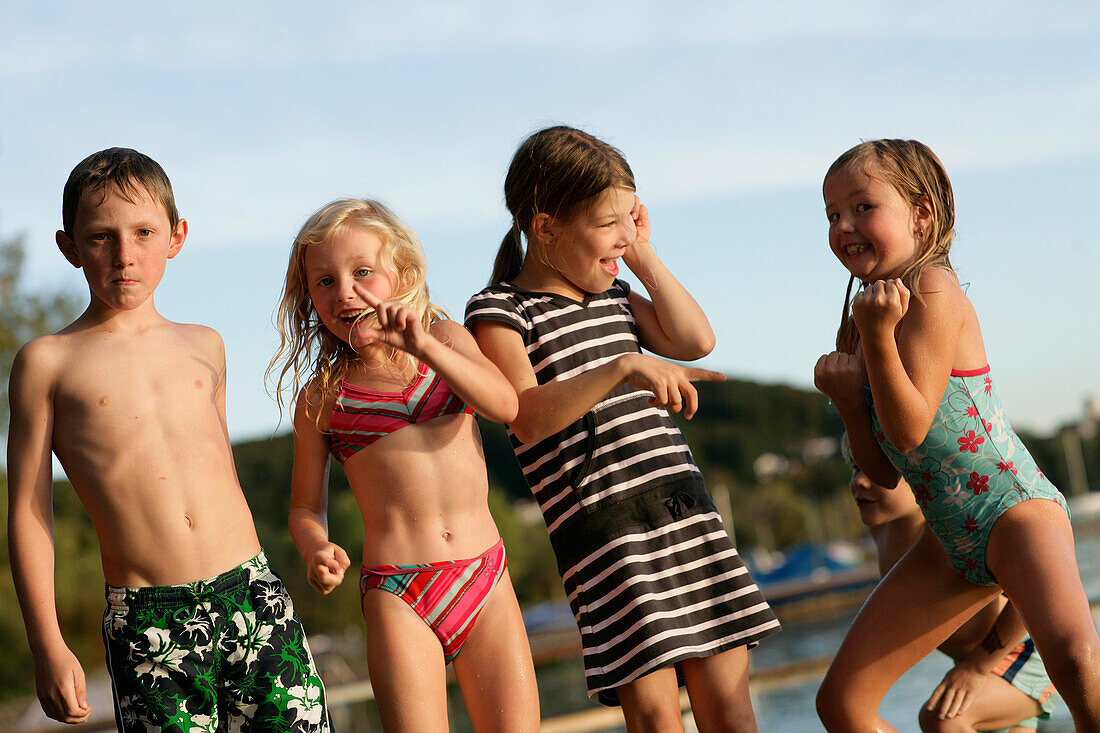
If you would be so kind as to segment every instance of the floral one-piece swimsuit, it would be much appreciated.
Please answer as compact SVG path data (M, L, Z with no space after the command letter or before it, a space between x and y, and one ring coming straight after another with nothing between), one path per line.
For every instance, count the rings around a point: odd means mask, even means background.
M1006 419L1002 405L986 367L970 371L953 371L929 432L920 446L909 452L901 452L892 445L880 426L869 387L865 387L865 396L870 406L875 439L889 459L910 485L927 522L947 553L953 566L969 581L982 585L994 585L998 583L986 564L986 548L991 530L996 520L1010 508L1023 501L1038 498L1054 501L1069 514L1065 498L1041 471Z

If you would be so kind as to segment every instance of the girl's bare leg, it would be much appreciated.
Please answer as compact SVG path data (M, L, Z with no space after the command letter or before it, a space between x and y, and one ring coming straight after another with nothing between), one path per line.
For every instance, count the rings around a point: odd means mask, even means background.
M853 622L818 692L817 703L818 713L828 731L895 731L878 714L878 707L889 688L910 668L934 649L1001 590L996 587L977 586L964 580L950 564L944 551L927 527L916 543L878 585Z
M1071 527L1064 510L1052 500L1032 499L1014 506L998 519L991 532L987 548L987 564L1022 618L1041 655L1049 676L1069 708L1078 732L1100 731L1100 643L1080 577L1076 561Z
M363 609L367 630L368 667L383 728L388 733L435 731L448 731L445 668L442 646L432 630L403 600L385 590L371 589L364 594Z
M713 656L686 660L680 664L691 703L695 722L700 733L756 733L757 726L749 692L748 651L745 645Z
M625 719L628 733L684 733L679 701L679 689L675 668L670 666L655 671L617 688L618 695Z
M480 733L488 731L513 732L538 731L540 724L539 700L530 649L518 603L508 575L506 571L489 597L462 649L454 659L453 665L474 730Z

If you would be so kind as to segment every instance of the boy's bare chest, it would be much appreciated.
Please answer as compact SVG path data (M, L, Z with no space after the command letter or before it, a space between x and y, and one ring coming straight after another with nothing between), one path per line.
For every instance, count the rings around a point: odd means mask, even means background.
M218 367L201 354L176 342L151 341L133 345L105 343L82 349L79 357L58 383L54 399L55 414L59 423L71 420L84 430L99 426L121 428L123 420L135 423L167 419L181 421L198 411L209 411L214 403L220 373Z

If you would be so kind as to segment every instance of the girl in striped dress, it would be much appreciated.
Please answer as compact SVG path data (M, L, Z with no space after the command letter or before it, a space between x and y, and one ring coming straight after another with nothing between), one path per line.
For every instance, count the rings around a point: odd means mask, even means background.
M693 380L724 380L722 374L685 367L641 353L641 347L677 361L699 359L713 348L714 336L701 308L659 260L649 242L649 216L636 197L632 171L617 150L578 129L556 126L531 135L517 150L505 181L506 200L514 225L503 241L490 286L469 300L465 317L483 352L500 368L519 394L519 413L507 423L512 444L548 527L568 599L580 629L588 693L607 705L622 704L629 730L681 730L678 684L686 685L700 730L756 730L747 684L748 648L780 627L741 562L670 411L692 417L698 406ZM650 298L643 297L618 278L620 260L643 282ZM524 255L520 233L529 243Z
M279 384L296 390L290 529L313 588L326 595L341 582L351 562L344 550L329 539L326 520L328 454L340 460L362 514L365 529L360 583L362 610L366 621L368 664L382 725L386 731L447 731L445 664L452 663L471 719L477 730L536 731L539 726L539 706L531 656L518 604L508 576L504 548L487 503L488 482L474 411L497 422L513 419L517 408L515 392L496 367L482 355L470 334L429 301L423 253L415 236L391 211L377 202L350 199L331 202L304 224L293 245L279 315L281 346L272 363Z

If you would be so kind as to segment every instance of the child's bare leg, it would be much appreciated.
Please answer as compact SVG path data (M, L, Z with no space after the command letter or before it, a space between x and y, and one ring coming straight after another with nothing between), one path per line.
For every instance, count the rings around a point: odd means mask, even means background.
M972 704L962 713L953 718L940 720L937 712L928 710L926 706L922 707L919 714L920 727L923 733L972 733L978 730L1001 730L1014 725L1020 721L1040 714L1042 710L1038 702L1000 677L991 675ZM1034 733L1035 728L1025 729Z
M756 733L757 727L749 691L748 654L747 647L742 646L716 655L686 660L680 664L691 703L694 719L700 733Z
M1078 731L1100 731L1100 643L1081 581L1075 557L1071 526L1064 510L1055 502L1043 499L1032 499L1014 506L998 519L991 532L987 548L987 564L1022 618L1041 655L1048 674L1069 708Z
M818 713L828 731L895 731L892 727L878 716L878 708L884 695L899 677L936 647L999 592L999 588L978 586L965 581L950 564L944 551L927 527L916 543L878 585L855 619L828 671L817 696Z
M509 577L506 571L488 599L462 649L454 659L453 665L471 721L477 732L494 731L509 732L538 731L540 726L539 700L532 660L520 610Z
M445 666L441 644L429 626L400 598L384 590L372 589L363 594L363 609L367 631L368 668L383 729L388 733L401 732L448 731Z
M618 695L625 719L628 733L683 733L683 727L679 701L679 689L675 668L670 666L655 671L617 688Z

